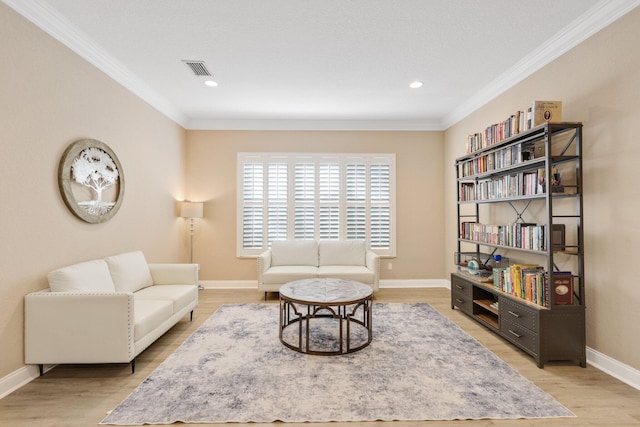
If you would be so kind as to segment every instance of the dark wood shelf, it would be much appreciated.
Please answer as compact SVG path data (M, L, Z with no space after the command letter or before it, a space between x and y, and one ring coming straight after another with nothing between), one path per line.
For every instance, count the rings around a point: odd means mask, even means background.
M499 329L499 322L497 317L486 314L476 314L475 316L492 327L496 329Z
M498 314L498 309L491 306L491 304L493 304L497 302L496 300L480 299L472 301L475 302L473 303L493 313L497 316L499 313Z

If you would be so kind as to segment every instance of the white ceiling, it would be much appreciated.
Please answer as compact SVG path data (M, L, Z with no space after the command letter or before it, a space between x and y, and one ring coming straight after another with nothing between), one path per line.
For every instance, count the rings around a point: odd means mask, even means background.
M638 0L193 0L2 0L181 125L190 129L444 129L640 4ZM219 86L213 88L203 85L205 78L195 76L182 60L203 60ZM410 89L408 84L416 79L425 82L421 89Z

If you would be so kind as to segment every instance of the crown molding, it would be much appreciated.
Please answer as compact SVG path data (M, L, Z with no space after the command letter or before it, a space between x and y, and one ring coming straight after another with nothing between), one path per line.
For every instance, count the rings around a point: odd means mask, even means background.
M186 129L229 130L372 130L440 131L447 129L585 40L640 5L640 0L602 0L597 4L522 60L516 64L449 113L439 122L379 120L256 120L190 119L99 46L90 40L88 36L55 11L44 0L1 0L7 5L72 50L159 111Z
M6 4L34 24L133 93L172 120L184 127L187 120L186 116L123 65L90 39L88 35L80 30L58 13L44 1L38 0L1 0Z
M288 131L443 131L439 122L391 120L269 120L259 119L253 120L223 119L197 119L188 121L186 128L190 130L243 130Z
M640 5L640 0L602 0L558 33L544 43L527 56L479 91L457 108L445 116L441 124L442 129L448 128L483 106L568 51Z

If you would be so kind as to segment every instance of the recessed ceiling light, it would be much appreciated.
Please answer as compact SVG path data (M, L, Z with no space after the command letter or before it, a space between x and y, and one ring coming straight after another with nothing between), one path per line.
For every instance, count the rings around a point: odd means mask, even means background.
M414 81L409 85L411 89L412 88L419 88L423 86L423 82L419 81Z
M212 80L207 80L203 83L206 85L211 87L215 87L218 86L218 83Z

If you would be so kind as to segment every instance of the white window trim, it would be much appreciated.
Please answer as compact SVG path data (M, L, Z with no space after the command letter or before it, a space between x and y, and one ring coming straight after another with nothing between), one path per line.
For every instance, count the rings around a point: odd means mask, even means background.
M306 162L317 164L330 161L340 163L341 189L339 202L341 217L346 219L347 197L345 186L346 182L346 165L365 161L367 174L366 185L368 189L370 183L369 176L371 164L389 164L389 248L371 248L374 252L385 257L396 257L396 186L395 153L272 153L238 152L237 157L237 187L236 196L237 200L236 221L236 253L239 258L247 257L251 258L256 257L266 250L268 246L268 227L265 221L262 236L263 248L243 248L243 213L245 205L243 198L244 184L244 163L254 162L263 164L263 198L262 202L263 216L266 222L268 199L267 176L269 163L284 162L288 163L288 197L289 217L293 217L295 174L295 164ZM341 220L339 233L340 239L346 239L346 220ZM288 240L294 240L294 221L288 221ZM319 221L316 217L315 224L315 235L317 240L319 235ZM319 201L319 194L316 194L314 204L316 208L321 205ZM372 204L368 196L365 204L368 212ZM316 187L320 176L315 175ZM368 226L365 234L369 235L370 230Z

